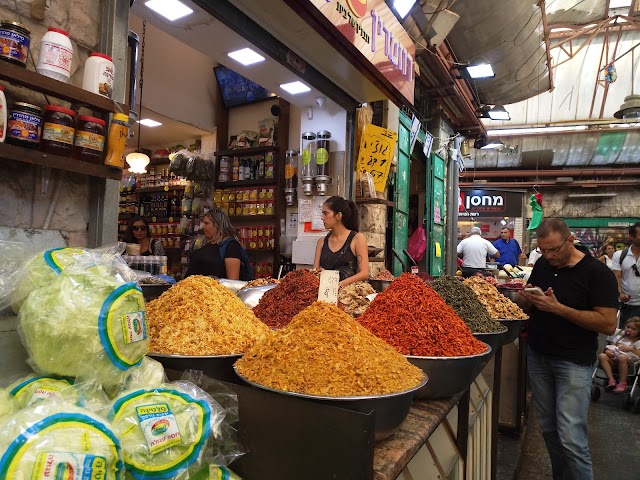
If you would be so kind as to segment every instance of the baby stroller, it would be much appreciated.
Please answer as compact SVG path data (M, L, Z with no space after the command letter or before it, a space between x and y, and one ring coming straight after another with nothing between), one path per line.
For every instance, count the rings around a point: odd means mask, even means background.
M639 383L640 371L640 364L632 364L629 368L628 378L632 379L630 383L632 388L623 394L623 409L630 410L634 413L640 413L640 387ZM597 364L592 375L591 401L596 402L600 399L601 391L608 385L608 380L603 371L599 368L599 364ZM613 365L613 372L617 382L619 378L617 369L617 365Z

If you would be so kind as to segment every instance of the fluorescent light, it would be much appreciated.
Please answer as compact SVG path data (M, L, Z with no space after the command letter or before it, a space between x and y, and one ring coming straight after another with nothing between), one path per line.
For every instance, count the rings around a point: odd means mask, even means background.
M243 49L228 53L228 56L242 64L246 66L266 60L264 59L266 58L249 48L243 48Z
M496 105L496 106L488 111L488 114L492 121L493 120L511 120L510 116L507 110L501 105Z
M576 125L574 126L563 126L541 127L524 128L504 129L495 129L486 131L488 136L498 135L503 136L512 136L536 134L558 133L565 132L588 130L588 125Z
M598 193L576 194L570 194L565 197L565 198L572 199L576 199L599 198L612 198L617 196L617 193Z
M297 94L307 92L309 92L311 89L299 81L289 83L279 85L281 86L279 87L291 94Z
M610 0L609 5L609 9L621 8L625 7L628 8L631 6L632 0Z
M149 8L171 21L174 21L187 15L193 13L193 10L177 0L149 0L144 4Z
M471 78L476 79L494 77L495 75L491 65L488 63L480 63L482 64L470 65L466 67L468 73Z
M394 0L393 7L396 11L400 17L404 19L411 9L415 3L415 0Z
M156 127L162 125L162 123L148 118L146 118L139 121L137 122L145 126L150 127Z
M499 140L489 140L487 144L480 148L485 150L494 149L500 149L504 147L504 143Z
M556 33L560 32L569 31L573 30L573 29L565 27L554 27L556 28L551 28L550 31L552 33Z

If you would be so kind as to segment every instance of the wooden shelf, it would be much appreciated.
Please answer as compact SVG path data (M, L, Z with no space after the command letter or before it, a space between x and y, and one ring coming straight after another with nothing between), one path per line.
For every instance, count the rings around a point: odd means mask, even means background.
M215 153L216 156L236 156L241 157L256 155L264 153L271 151L277 151L279 147L277 146L261 146L263 147L248 148L240 149L222 150Z
M32 150L4 143L0 143L0 159L9 160L37 165L45 167L82 174L90 176L118 180L122 179L122 170L101 165L85 162L68 157L59 156L46 153L36 150ZM5 65L14 66L6 62L2 62L3 69Z
M277 187L277 180L273 178L266 178L262 179L246 180L231 182L220 182L216 181L215 184L216 188L226 188L239 187L239 188L251 186L271 186L275 188Z
M228 217L232 221L249 222L253 222L253 223L264 220L275 220L277 216L273 215L232 215Z
M175 191L184 190L186 186L178 185L179 186L173 185L175 186L167 186L153 187L141 188L133 190L129 192L120 192L123 193L147 193L162 192Z
M374 198L356 198L356 204L380 204L385 205L390 207L394 207L395 206L395 202L389 200Z
M130 106L119 104L103 96L88 91L70 84L64 83L19 66L3 61L0 70L0 79L10 82L11 84L18 85L70 102L73 104L85 106L90 109L108 113L117 113L122 112L128 115Z

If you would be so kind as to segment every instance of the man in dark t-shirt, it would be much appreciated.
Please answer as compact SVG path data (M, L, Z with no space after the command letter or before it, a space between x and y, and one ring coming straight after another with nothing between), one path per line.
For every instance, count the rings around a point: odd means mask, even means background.
M527 359L529 374L537 415L551 460L554 479L591 480L593 476L587 437L587 416L590 399L591 376L596 355L598 333L611 334L615 332L618 294L616 279L610 269L593 257L575 248L573 243L575 239L564 222L558 219L546 219L537 229L538 247L543 256L536 263L529 279L530 286L540 287L543 294L522 293L524 306L530 313Z

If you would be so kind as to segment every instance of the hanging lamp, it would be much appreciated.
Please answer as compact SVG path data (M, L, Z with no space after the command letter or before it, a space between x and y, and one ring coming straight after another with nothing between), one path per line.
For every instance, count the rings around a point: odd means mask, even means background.
M150 158L145 154L140 151L141 133L141 125L139 120L142 119L142 105L143 85L144 63L146 28L146 19L143 23L142 45L141 54L140 87L140 94L138 124L138 136L137 149L135 152L129 153L126 157L126 161L129 166L129 172L140 174L146 173L146 168L150 162Z
M636 119L640 118L640 95L634 95L634 74L635 70L634 51L632 48L631 86L631 95L625 97L624 101L619 110L614 113L614 117L620 119Z

